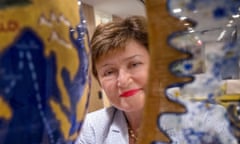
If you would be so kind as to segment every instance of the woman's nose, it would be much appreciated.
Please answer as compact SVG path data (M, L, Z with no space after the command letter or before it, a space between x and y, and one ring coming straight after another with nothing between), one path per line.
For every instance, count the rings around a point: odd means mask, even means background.
M118 86L121 87L127 87L128 86L130 81L131 75L128 71L122 69L120 70L119 70L117 82L118 82Z

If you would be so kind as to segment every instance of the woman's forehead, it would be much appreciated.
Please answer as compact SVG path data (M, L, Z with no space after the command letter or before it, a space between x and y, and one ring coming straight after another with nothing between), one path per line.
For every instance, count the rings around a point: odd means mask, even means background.
M114 55L119 55L119 54L124 52L125 51L125 47L114 47L110 48L106 51L102 53L102 54L98 56L97 60L100 60L106 57L108 57Z
M100 54L99 55L96 59L97 61L103 59L105 59L107 57L112 57L121 55L125 53L138 53L140 52L141 54L142 49L146 50L146 48L137 41L133 40L130 40L123 46L124 45L117 47L118 46L114 47L110 47L106 49Z

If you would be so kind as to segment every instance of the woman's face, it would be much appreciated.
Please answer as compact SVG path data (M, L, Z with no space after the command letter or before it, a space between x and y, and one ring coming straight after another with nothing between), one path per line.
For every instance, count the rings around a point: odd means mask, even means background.
M149 54L145 47L141 45L135 41L132 40L126 45L125 50L120 50L116 52L111 52L105 56L102 57L96 64L96 68L98 73L98 77L101 85L105 92L111 104L117 108L126 112L131 112L135 111L142 110L144 103L144 99L145 95L144 91L146 87L148 75L149 61Z

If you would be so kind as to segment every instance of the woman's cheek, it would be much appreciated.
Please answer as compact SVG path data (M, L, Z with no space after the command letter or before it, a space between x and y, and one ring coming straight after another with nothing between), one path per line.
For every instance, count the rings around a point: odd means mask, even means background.
M105 84L103 87L104 90L107 96L110 97L118 92L117 91L116 89L115 89L113 84L109 83L110 84Z

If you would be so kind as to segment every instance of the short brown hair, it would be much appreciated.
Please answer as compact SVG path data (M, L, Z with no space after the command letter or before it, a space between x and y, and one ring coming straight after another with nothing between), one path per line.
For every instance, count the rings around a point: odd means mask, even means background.
M105 24L101 24L97 26L93 35L90 44L91 50L92 66L93 74L98 80L97 74L96 65L95 67L97 60L98 60L103 56L115 50L119 50L125 48L128 41L130 40L134 40L145 47L148 51L148 40L147 27L147 23L145 18L141 16L132 16L125 19L117 21L110 22Z

